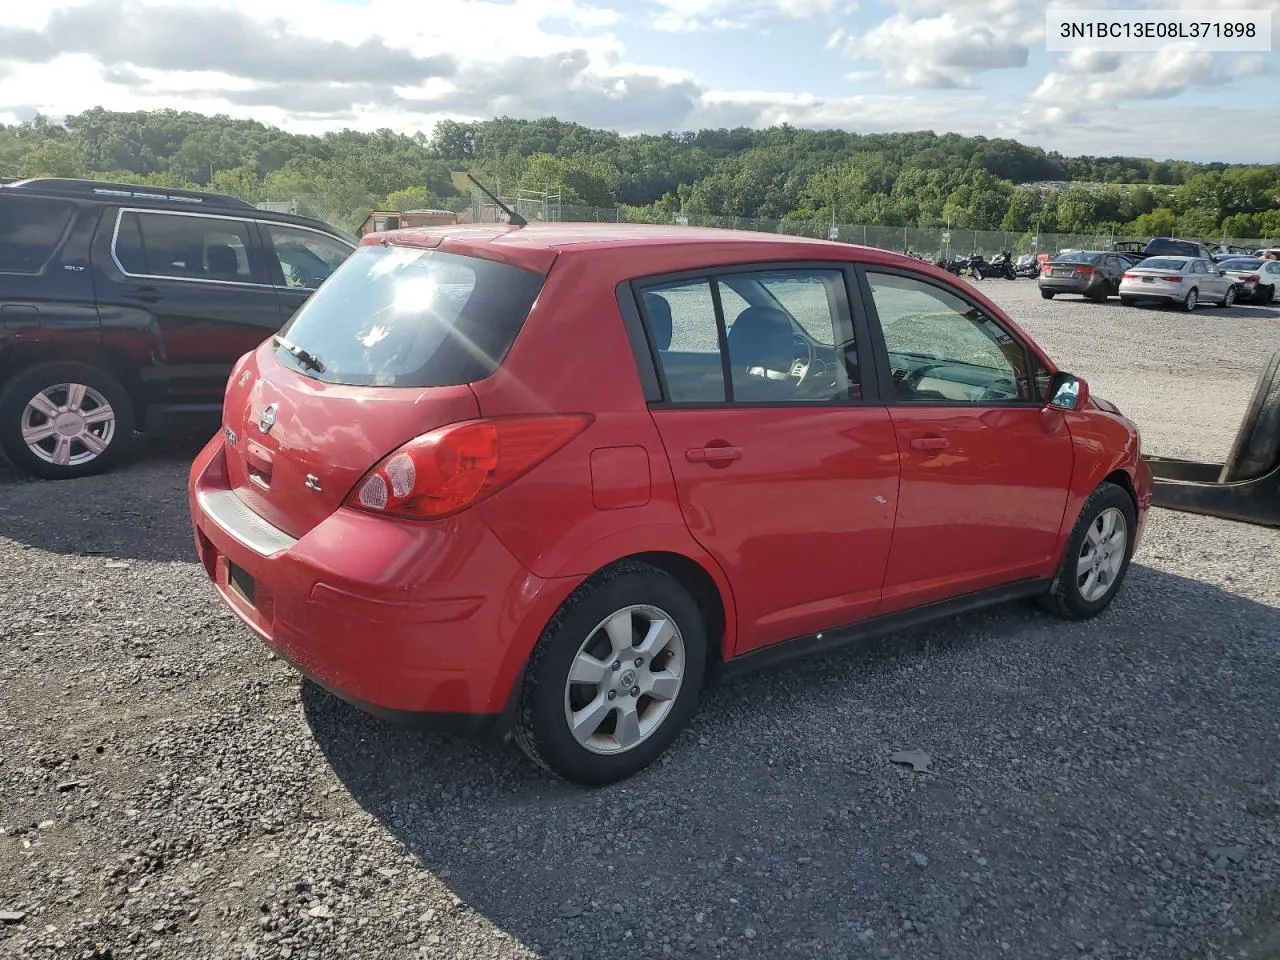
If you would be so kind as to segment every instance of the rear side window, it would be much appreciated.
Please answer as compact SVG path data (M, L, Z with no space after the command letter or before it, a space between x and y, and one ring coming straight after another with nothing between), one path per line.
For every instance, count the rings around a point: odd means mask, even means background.
M854 343L844 332L849 323L843 272L839 269L783 268L744 272L735 271L716 278L677 281L643 286L640 300L670 403L757 403L773 405L828 402L855 399L859 394Z
M541 289L545 277L534 272L478 258L415 248L382 245L360 247L305 303L282 330L282 336L318 363L306 365L287 349L276 350L280 361L315 379L338 384L425 388L473 383L494 374L519 333Z
M55 253L74 217L74 205L63 201L15 196L0 196L0 273L39 273Z
M249 223L241 220L132 211L121 211L112 251L121 270L128 275L240 283L255 282L249 252L252 243Z

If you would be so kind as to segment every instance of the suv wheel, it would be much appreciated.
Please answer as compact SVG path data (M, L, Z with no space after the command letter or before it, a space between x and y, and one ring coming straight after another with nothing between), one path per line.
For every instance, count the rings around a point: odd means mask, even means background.
M46 479L68 479L105 471L125 453L133 438L135 419L132 402L126 390L114 377L102 369L81 363L56 361L38 364L13 376L0 394L0 448L14 465L30 475Z
M1116 484L1105 482L1098 486L1085 503L1066 545L1060 565L1049 591L1041 597L1042 606L1065 619L1087 619L1101 613L1115 597L1130 565L1137 529L1137 516L1134 503L1128 492Z
M624 563L596 574L573 593L544 630L528 664L514 737L531 759L566 780L587 785L602 785L625 779L649 765L668 748L695 711L705 669L707 640L701 613L694 599L673 577L644 563Z

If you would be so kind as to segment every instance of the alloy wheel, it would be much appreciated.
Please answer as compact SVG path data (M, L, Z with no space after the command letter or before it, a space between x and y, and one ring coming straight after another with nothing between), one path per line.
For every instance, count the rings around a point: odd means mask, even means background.
M652 605L631 605L609 615L590 632L573 659L565 687L564 712L569 731L580 746L593 753L607 755L628 752L647 740L668 719L686 674L685 642L673 617Z
M58 466L79 466L92 461L105 452L116 433L116 413L104 395L92 387L77 382L49 385L31 397L23 411L20 426L23 441L31 453L43 461Z
M1093 603L1101 599L1114 587L1124 562L1128 543L1127 524L1124 514L1116 507L1108 507L1100 513L1090 526L1082 545L1077 564L1077 585L1081 596L1086 602Z

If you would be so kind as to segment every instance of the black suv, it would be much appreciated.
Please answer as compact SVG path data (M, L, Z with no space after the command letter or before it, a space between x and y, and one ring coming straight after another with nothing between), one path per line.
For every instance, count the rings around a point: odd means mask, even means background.
M258 209L245 201L215 194L70 179L27 179L0 184L0 448L15 466L34 476L57 479L103 471L125 453L135 433L185 414L209 418L216 428L229 371L237 359L273 334L354 249L356 239L319 220Z

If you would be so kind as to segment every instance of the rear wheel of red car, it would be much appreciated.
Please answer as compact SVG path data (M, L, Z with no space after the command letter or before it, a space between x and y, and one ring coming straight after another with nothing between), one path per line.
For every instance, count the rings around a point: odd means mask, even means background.
M1069 537L1060 565L1051 588L1041 599L1043 605L1052 612L1066 619L1086 619L1101 613L1112 601L1120 588L1130 564L1137 530L1136 508L1129 492L1114 483L1104 482L1088 498Z
M705 627L697 603L674 577L647 564L623 563L596 574L574 592L549 623L536 646L527 669L514 737L531 759L566 780L585 785L602 785L625 779L648 766L669 747L695 712L705 670L707 643Z
M54 361L38 364L15 375L0 393L0 447L15 466L31 475L46 479L66 479L102 472L115 463L132 443L135 424L133 405L128 393L115 377L100 368L77 362Z

